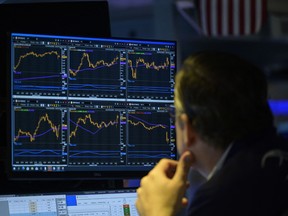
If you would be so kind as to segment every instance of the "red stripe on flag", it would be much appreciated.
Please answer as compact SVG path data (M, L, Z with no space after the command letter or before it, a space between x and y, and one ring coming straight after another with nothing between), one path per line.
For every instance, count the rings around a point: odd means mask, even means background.
M217 35L221 35L223 34L222 23L223 18L222 9L222 0L218 0L216 15L217 13Z
M238 0L240 1L239 4L239 34L242 35L245 33L245 4L245 0ZM248 11L246 12L247 14L248 12Z
M232 35L233 33L233 25L234 27L233 23L234 21L233 14L233 2L230 0L228 2L228 31L229 35Z
M267 18L267 0L262 0L262 8L261 15L262 13L261 22L261 27L266 20Z
M206 10L207 26L207 35L210 36L211 34L211 4L210 0L206 0Z

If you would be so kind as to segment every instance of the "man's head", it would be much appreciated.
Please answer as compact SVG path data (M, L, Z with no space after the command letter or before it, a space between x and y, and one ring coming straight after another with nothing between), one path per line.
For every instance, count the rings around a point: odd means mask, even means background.
M273 124L273 118L267 100L267 84L265 75L258 68L246 61L234 55L220 52L202 52L190 56L184 63L181 70L176 74L175 97L175 102L176 114L183 113L187 114L190 123L193 128L205 142L218 149L225 149L233 140L245 137L251 133L258 131Z

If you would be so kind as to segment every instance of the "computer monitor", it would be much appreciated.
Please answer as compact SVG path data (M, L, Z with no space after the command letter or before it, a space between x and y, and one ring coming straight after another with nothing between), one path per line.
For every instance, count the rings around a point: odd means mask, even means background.
M9 177L16 179L73 179L140 178L153 168L161 158L177 159L174 120L170 118L169 110L174 101L174 76L176 72L176 41L134 39L83 37L18 33L11 33L10 38L9 103L8 111L9 115L8 121L9 135L8 139L10 150Z

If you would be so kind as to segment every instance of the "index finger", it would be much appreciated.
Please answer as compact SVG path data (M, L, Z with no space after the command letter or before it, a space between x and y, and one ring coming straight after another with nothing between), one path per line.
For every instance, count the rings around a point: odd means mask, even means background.
M191 152L187 151L183 153L180 158L178 164L175 175L173 176L179 180L186 180L191 166L192 164L192 156Z

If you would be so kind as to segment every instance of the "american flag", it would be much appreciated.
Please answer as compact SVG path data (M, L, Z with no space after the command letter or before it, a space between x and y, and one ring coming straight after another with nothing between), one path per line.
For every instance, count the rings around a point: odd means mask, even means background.
M199 24L202 30L204 35L211 36L230 36L249 35L254 34L259 32L263 24L266 19L267 13L267 0L195 0L195 5L198 10L199 20Z

